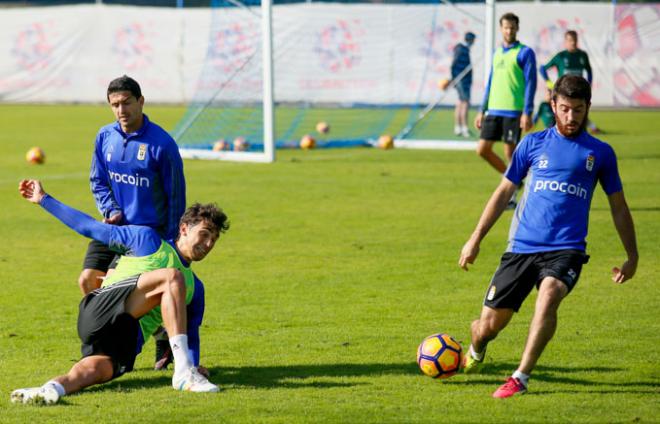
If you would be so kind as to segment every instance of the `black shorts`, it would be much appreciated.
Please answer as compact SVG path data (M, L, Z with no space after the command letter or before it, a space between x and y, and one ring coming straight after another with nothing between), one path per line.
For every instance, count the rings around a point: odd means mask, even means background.
M484 305L493 308L503 308L512 309L517 312L525 299L529 294L534 286L538 287L541 281L546 277L553 277L563 282L570 292L578 281L583 264L587 263L589 258L583 251L575 250L561 250L556 251L526 254L519 254L507 252L502 256L500 265L493 276L484 300Z
M489 141L499 141L503 139L504 142L508 144L517 144L520 140L522 131L520 127L520 117L513 118L500 116L486 115L483 120L480 135L481 139Z
M470 100L470 95L471 83L465 83L461 80L455 87L457 91L459 100L469 102Z
M128 297L135 289L139 276L138 274L108 286L97 289L86 295L79 304L78 333L82 343L81 352L83 357L103 354L111 357L113 365L113 379L132 370L138 349L139 321L125 311L125 302Z
M119 254L111 250L107 245L95 240L91 240L88 246L84 260L83 269L93 269L106 272L110 269L114 269L120 256Z

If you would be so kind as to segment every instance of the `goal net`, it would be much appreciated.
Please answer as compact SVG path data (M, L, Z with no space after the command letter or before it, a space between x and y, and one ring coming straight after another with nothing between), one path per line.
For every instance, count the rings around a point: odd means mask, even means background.
M371 146L383 133L397 138L397 147L416 147L443 140L465 144L466 138L457 139L453 132L453 106L458 98L452 84L447 90L438 89L438 80L451 78L452 51L468 31L478 34L471 53L473 76L472 103L478 104L483 87L483 42L485 9L483 4L463 4L459 7L449 3L435 4L370 4L297 3L272 6L255 1L214 0L207 53L194 98L173 133L185 157L269 161L274 159L274 149L297 148L304 136L313 139L317 148ZM268 120L274 118L272 128Z

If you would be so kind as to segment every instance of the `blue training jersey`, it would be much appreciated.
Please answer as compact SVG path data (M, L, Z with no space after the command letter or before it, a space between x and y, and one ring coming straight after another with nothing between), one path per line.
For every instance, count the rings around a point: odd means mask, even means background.
M126 256L148 256L159 250L162 240L159 234L152 228L146 226L132 225L120 226L102 223L95 220L90 216L68 206L60 202L49 195L45 195L40 204L47 211L73 230L86 237L94 239L107 245L115 251L120 251ZM200 349L199 327L201 326L205 307L203 284L194 273L194 287L193 298L187 306L187 332L189 345L195 365L199 365ZM166 242L174 247L183 265L189 267L188 263L180 254L173 240L171 240ZM144 341L141 331L139 335L138 354L140 351Z
M185 209L185 183L183 171L183 163L176 144L170 135L159 126L151 122L147 115L143 115L143 125L136 133L125 134L118 122L102 127L97 134L90 172L90 185L99 211L106 219L121 210L125 219L119 224L143 225L154 228L164 239L173 239L177 237L179 220Z
M614 151L608 144L593 137L584 131L574 138L566 138L560 134L555 126L540 132L527 135L516 148L505 177L515 184L520 184L526 176L524 193L514 213L510 229L508 251L515 253L531 253L569 249L585 250L590 205L597 181L608 195L621 191L622 187Z

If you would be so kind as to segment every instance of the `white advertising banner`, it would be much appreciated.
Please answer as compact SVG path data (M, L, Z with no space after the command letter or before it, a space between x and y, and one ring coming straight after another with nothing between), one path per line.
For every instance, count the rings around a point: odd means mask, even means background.
M259 101L261 90L261 37L258 8L182 9L95 5L4 9L0 15L0 102L103 102L108 81L126 73L140 82L148 101L165 103ZM440 95L436 81L449 77L453 49L468 30L478 35L471 52L473 68L472 104L479 104L483 95L485 8L483 4L438 5L336 4L316 3L275 6L273 11L275 88L276 102L397 105L434 102ZM570 28L578 32L580 47L588 52L594 74L594 104L598 106L660 106L660 4L623 5L575 3L497 3L496 17L511 10L521 18L519 40L535 50L538 64L544 64L563 47L563 33ZM453 104L456 94L450 90L442 103ZM537 102L544 89L539 75Z

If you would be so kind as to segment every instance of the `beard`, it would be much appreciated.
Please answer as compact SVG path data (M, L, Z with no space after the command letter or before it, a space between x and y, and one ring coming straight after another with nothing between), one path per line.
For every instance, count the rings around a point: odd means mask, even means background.
M561 122L558 116L555 115L555 118L558 131L565 137L574 137L580 134L585 131L587 126L588 120L588 111L584 117L581 123L579 123L576 121L571 121L565 124Z

